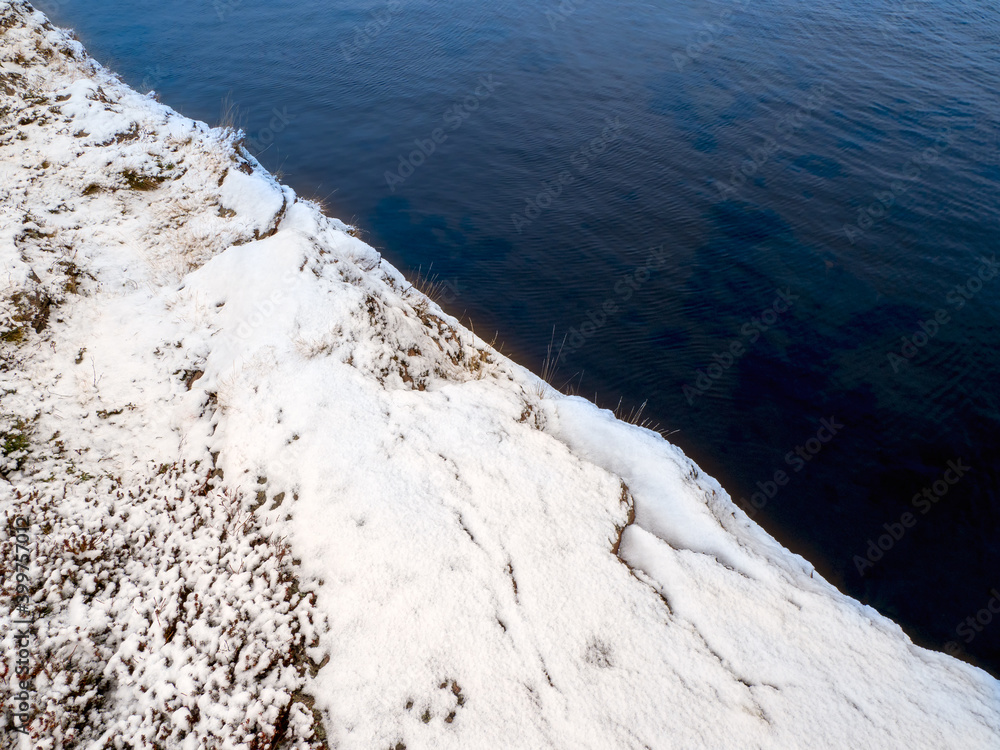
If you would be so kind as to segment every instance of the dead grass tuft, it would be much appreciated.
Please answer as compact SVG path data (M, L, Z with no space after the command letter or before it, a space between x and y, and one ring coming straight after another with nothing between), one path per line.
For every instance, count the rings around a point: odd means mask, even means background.
M626 414L622 406L621 399L613 412L616 418L620 420L657 433L666 438L670 435L676 433L678 430L664 431L661 427L659 423L648 417L644 417L643 413L647 405L648 401L644 401L637 407L632 408Z
M141 191L150 191L159 187L167 178L160 175L148 175L137 172L133 170L126 170L122 172L122 177L127 187L132 190Z

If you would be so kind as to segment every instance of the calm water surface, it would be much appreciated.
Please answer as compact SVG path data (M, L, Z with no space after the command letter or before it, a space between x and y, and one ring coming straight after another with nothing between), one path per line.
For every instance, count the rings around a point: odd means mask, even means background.
M988 265L1000 242L1000 8L988 1L854 0L821 4L781 0L568 0L557 2L378 0L224 0L37 2L57 22L73 27L95 57L186 115L217 124L225 97L234 100L253 151L302 194L326 200L330 212L365 229L367 239L404 271L429 268L450 285L449 311L470 317L480 335L497 330L508 354L537 370L551 341L564 342L555 380L608 406L638 407L721 482L785 545L809 558L836 586L894 618L921 645L949 649L1000 676L1000 618L968 625L1000 586L999 483L1000 280Z

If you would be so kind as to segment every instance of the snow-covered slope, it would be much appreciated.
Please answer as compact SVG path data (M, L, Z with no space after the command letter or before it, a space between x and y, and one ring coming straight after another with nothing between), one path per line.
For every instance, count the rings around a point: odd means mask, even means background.
M195 123L123 85L23 2L0 0L0 315L2 573L3 730L21 727L15 706L15 603L34 621L28 636L32 746L95 748L524 748L1000 748L1000 685L981 670L914 646L896 625L838 592L749 520L720 486L656 433L623 423L583 399L564 396L495 351L424 296L341 223L275 182L227 133ZM28 540L30 602L15 599L18 531Z

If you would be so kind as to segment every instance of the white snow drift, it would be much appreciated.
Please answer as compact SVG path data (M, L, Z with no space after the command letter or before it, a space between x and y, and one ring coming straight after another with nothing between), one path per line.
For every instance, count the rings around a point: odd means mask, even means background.
M838 592L747 518L721 487L658 434L621 422L583 399L563 396L488 346L429 300L339 222L277 183L226 133L192 121L126 87L22 1L0 0L0 256L3 288L0 428L4 441L0 504L5 515L2 626L6 665L12 665L12 518L23 515L32 526L33 685L31 730L33 746L96 748L595 748L1000 748L1000 685L982 671L913 645L895 624ZM13 684L6 671L4 731L21 726L10 708Z

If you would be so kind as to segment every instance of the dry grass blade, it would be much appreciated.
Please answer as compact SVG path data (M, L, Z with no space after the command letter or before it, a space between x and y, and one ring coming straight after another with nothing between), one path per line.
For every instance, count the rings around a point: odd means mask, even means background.
M553 326L550 342L547 348L547 353L542 365L539 375L541 379L536 388L536 393L539 398L543 397L547 389L544 387L547 385L557 390L562 390L552 385L552 379L558 368L561 359L566 336L563 337L558 351L553 358L555 330L555 326ZM568 383L575 377L575 375L566 382Z
M658 433L665 439L679 430L673 430L665 433L660 427L659 423L648 417L643 418L643 413L648 403L648 400L644 401L636 408L631 409L626 415L622 408L622 401L620 400L614 411L615 417L620 420Z
M426 275L422 270L422 266L418 267L418 270L411 283L411 288L415 289L431 300L437 302L445 285L439 278L437 274L432 274L433 262L429 267Z
M232 96L232 91L222 99L220 116L219 127L226 131L238 132L240 128L239 126L240 114L239 108L235 103Z

